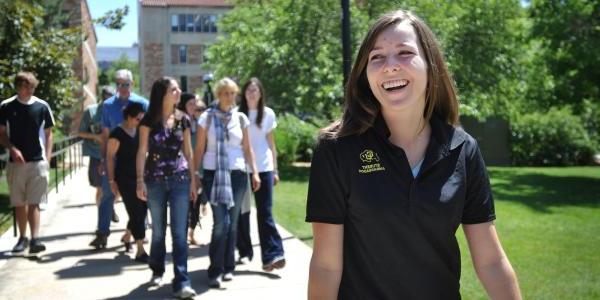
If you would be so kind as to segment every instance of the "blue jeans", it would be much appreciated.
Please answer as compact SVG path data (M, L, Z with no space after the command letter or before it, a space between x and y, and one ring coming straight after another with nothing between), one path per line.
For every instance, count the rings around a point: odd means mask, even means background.
M273 176L273 172L260 172L259 175L261 182L260 188L254 193L257 213L258 227L261 250L261 256L263 264L267 264L273 261L276 257L284 255L284 252L281 237L277 230L272 212L273 198L273 185L274 181Z
M240 214L242 201L247 188L248 174L243 171L237 170L230 171L231 177L231 182L235 206L228 209L225 204L211 205L213 217L213 225L210 245L209 250L210 265L208 269L208 278L213 279L225 273L233 272L235 268L235 261L234 252L236 244L238 221ZM208 170L204 170L202 183L210 202L210 195L214 178L214 171Z
M97 229L99 233L106 235L110 235L110 224L113 213L113 208L114 204L115 196L112 192L108 180L108 176L106 171L102 176L102 194L99 206L98 207L98 227ZM104 170L107 170L106 163L104 163Z
M188 248L187 239L188 214L190 205L189 191L190 187L190 179L188 174L180 175L167 176L166 179L158 181L146 181L148 205L152 219L152 237L150 253L149 265L154 275L162 276L165 270L165 259L166 253L165 238L167 219L167 204L170 209L170 223L172 240L174 272L175 276L172 286L175 292L180 290L185 286L191 286L191 281L187 271Z

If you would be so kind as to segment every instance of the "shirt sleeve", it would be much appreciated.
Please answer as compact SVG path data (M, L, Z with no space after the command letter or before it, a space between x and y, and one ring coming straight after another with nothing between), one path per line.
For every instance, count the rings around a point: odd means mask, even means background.
M266 124L266 128L265 128L267 132L271 132L273 130L277 127L276 117L275 113L271 110L268 110L268 115L267 113L268 119L268 123ZM266 109L265 111L267 111Z
M101 108L102 110L102 128L109 128L110 130L110 120L108 111L108 107L104 102ZM146 119L145 117L144 119Z
M322 139L317 145L312 160L309 181L306 214L306 222L314 222L334 224L343 224L345 220L347 211L348 185L343 181L344 176L341 171L339 157L336 153L336 141Z
M5 126L7 126L8 113L8 109L6 105L4 104L0 104L0 125Z
M44 129L47 129L53 127L55 124L53 115L51 110L49 106L47 106L44 116Z
M190 128L191 126L191 122L189 116L185 115L184 115L182 119L182 126L184 130Z
M246 115L242 113L238 112L236 114L238 119L240 123L240 126L243 130L243 128L247 128L250 124L250 122Z
M89 126L90 126L91 118L90 110L89 108L85 110L84 111L80 122L79 131L80 132L88 132Z
M208 114L208 110L205 110L200 116L197 121L197 125L198 125L203 128L206 129L207 126L206 126Z
M116 128L111 131L110 130L109 137L110 138L112 138L120 141L119 131L119 127L116 127Z
M462 224L475 224L489 222L496 218L493 198L489 178L482 155L476 141L472 139L471 145L471 149L467 149L466 159L467 177L467 188L466 201L463 209Z

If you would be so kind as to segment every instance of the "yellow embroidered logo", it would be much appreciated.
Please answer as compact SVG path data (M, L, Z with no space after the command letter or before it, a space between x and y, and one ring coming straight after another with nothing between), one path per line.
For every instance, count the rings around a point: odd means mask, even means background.
M367 150L362 151L360 155L360 160L364 163L358 171L360 172L358 173L365 174L370 173L378 171L385 171L385 167L384 167L379 163L380 159L378 155L373 151L369 149L365 149Z

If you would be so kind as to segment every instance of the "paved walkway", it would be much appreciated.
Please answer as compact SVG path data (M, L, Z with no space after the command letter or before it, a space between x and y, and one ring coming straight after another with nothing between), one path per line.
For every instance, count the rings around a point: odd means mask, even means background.
M97 213L93 198L94 190L87 184L87 175L84 168L75 173L72 179L67 179L66 185L60 185L58 194L53 191L49 194L49 204L42 213L42 239L48 250L38 259L12 255L10 250L17 240L12 235L12 228L0 238L0 299L172 299L170 280L174 277L170 257L170 236L167 237L167 270L163 278L168 283L159 288L152 288L147 284L152 273L147 266L133 261L133 254L124 253L124 248L119 241L126 223L127 216L122 201L115 206L121 219L119 223L113 223L106 251L94 251L87 245L93 238L96 225ZM311 249L280 227L286 252L287 266L270 274L262 271L255 220L252 226L255 258L249 265L238 265L233 281L224 283L221 289L211 289L207 288L208 246L190 246L188 268L192 281L192 287L200 294L195 299L284 299L289 300L306 298L308 268ZM201 242L208 243L210 239L211 218L207 217L202 220L203 229L199 235ZM152 233L148 229L147 237Z

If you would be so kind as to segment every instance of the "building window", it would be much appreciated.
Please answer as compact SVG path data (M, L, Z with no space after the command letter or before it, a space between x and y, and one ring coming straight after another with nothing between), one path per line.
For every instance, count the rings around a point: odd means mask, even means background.
M179 48L179 63L183 64L187 63L187 45L180 45Z
M215 33L217 32L217 19L216 15L210 15L210 21L211 25L210 32Z
M182 76L180 77L181 91L186 92L187 92L187 76Z
M202 32L202 15L194 15L195 32Z
M171 28L172 32L176 32L178 31L178 27L179 23L178 15L171 15Z
M217 26L218 15L198 14L175 14L171 16L171 32L194 32L211 33L215 33L218 31Z
M194 32L194 15L190 14L189 14L187 15L186 16L186 31L189 32Z
M185 32L186 28L185 27L186 19L186 15L182 14L178 15L178 22L179 32Z

